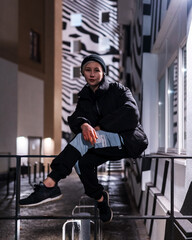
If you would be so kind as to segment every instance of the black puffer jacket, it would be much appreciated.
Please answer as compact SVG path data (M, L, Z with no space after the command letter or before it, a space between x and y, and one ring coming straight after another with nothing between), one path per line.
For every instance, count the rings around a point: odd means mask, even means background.
M109 84L107 80L103 80L98 88L95 93L90 89L88 85L85 85L79 93L79 98L75 112L68 118L68 122L71 129L75 134L81 132L81 125L86 122L90 124L93 127L100 126L101 129L105 131L112 132L120 134L123 138L126 149L129 157L138 157L146 148L148 144L147 138L139 122L139 113L137 105L129 89L118 83L110 83Z

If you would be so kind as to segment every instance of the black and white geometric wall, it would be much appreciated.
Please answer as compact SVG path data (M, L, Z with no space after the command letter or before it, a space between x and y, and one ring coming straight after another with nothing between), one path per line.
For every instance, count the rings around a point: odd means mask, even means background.
M87 55L94 53L99 54L104 60L107 66L108 76L109 81L119 81L119 27L117 21L117 0L63 0L62 5L62 21L63 25L62 30L62 138L69 140L70 134L71 132L67 122L67 118L74 110L78 92L79 92L85 83L84 79L80 73L80 65L83 58Z

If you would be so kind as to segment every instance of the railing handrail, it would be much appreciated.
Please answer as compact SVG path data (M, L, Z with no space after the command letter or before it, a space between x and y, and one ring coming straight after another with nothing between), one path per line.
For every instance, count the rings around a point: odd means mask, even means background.
M94 219L95 221L99 218L96 216L93 217L89 216L75 216L71 215L63 216L22 216L20 214L20 208L19 204L20 196L20 187L21 165L21 158L29 158L31 157L36 158L34 157L41 158L49 158L57 156L55 155L14 155L0 154L0 158L7 157L16 158L16 195L15 216L3 217L0 216L0 220L15 220L15 240L19 240L20 236L20 226L19 221L23 219L78 219ZM175 155L177 156L169 155L147 155L139 157L142 158L148 158L152 159L155 158L170 159L171 161L171 178L170 185L171 183L170 192L170 214L168 215L163 216L155 215L136 215L128 216L126 215L114 216L115 219L157 219L161 220L170 219L171 223L171 240L174 240L174 221L177 219L192 219L192 216L175 216L174 211L174 159L192 159L192 156L188 156L180 155L181 156Z
M39 154L36 155L32 154L34 155L29 155L25 154L21 155L23 154L15 155L10 155L12 154L9 155L5 154L7 155L3 154L0 154L0 158L5 157L17 158L18 157L24 158L25 156L25 158L28 157L38 157L36 158L43 157L49 157L47 158L51 157L55 157L58 155L37 155Z
M170 159L168 158L180 159L178 158L183 159L192 159L192 156L184 155L164 155L158 154L160 155L156 154L158 155L152 154L146 154L148 155L144 155L137 158L161 158L165 159L167 158ZM54 154L49 155L43 154L31 154L33 155L27 154L0 154L0 158L3 157L14 157L12 158L21 157L23 158L24 157L54 157L58 155Z

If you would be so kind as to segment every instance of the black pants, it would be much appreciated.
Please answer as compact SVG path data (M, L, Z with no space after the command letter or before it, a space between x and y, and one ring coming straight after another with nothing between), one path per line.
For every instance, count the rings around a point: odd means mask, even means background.
M119 160L126 157L127 155L124 149L120 149L117 147L106 147L108 148L94 149L94 148L89 150L79 161L80 174L79 176L84 186L85 192L88 196L97 200L101 198L103 190L103 186L98 182L97 173L97 166L101 165L109 160Z
M90 149L82 156L76 148L69 144L68 144L64 150L54 159L51 165L52 171L48 176L55 180L57 183L61 179L66 177L71 173L72 169L78 160L78 164L80 171L79 176L84 186L85 192L88 196L97 200L101 198L103 190L103 186L98 182L97 175L97 166L101 165L109 160L119 160L128 156L124 148L115 147L95 148Z

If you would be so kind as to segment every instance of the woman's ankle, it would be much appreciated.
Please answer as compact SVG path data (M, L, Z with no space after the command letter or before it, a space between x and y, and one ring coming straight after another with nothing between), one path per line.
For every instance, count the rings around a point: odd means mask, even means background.
M103 195L101 198L97 200L99 202L103 202L104 198Z
M49 188L49 187L53 187L57 184L56 183L52 178L48 177L43 181L45 182L43 182L45 186Z

